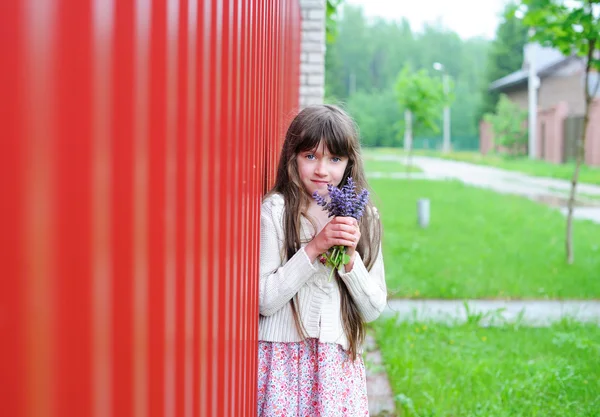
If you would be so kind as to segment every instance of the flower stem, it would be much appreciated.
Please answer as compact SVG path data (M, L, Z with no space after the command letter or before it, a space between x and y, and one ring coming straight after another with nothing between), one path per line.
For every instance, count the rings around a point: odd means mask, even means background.
M330 257L329 255L329 260L332 267L332 270L329 277L330 282L332 278L335 270L339 268L342 264L344 256L345 251L345 247L343 246L335 246L332 250Z

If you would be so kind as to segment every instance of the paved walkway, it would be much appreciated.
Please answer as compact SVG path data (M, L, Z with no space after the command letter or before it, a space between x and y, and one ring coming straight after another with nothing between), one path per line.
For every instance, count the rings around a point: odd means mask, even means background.
M423 173L410 173L410 178L419 179L454 179L473 186L490 189L500 193L515 194L520 195L540 201L559 209L566 215L566 198L570 189L570 182L566 180L539 177L535 177L522 173L468 163L428 157L415 156L411 158L412 164L420 168ZM600 224L600 202L596 201L575 208L575 218L591 220ZM600 186L588 184L580 184L577 189L578 193L600 197ZM394 155L369 155L369 157L378 160L396 161L406 163L406 157ZM369 173L370 178L382 177L401 178L406 178L408 174L401 172L396 173Z
M366 338L364 358L366 367L367 386L370 417L396 416L395 404L389 380L383 364L381 354L374 338L369 331Z
M399 320L430 320L453 323L466 321L469 315L473 317L481 315L483 324L498 324L519 320L524 324L532 326L546 326L564 318L569 318L577 321L595 323L600 324L600 301L592 300L569 300L565 301L555 300L426 300L401 299L390 299L384 314L388 316L398 314Z

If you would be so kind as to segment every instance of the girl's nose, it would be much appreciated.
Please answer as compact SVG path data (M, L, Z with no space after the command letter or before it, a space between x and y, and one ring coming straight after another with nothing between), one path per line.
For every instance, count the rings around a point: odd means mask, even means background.
M323 161L319 161L316 166L315 171L316 174L321 176L326 175L326 171L325 162Z

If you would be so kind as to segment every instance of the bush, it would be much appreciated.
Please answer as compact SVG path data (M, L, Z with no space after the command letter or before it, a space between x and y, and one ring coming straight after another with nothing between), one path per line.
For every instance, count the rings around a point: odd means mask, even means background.
M501 153L504 151L513 156L527 155L528 131L526 122L528 113L524 111L516 104L510 101L506 95L501 95L497 105L495 114L485 114L484 119L491 124L492 130L494 136L495 150Z

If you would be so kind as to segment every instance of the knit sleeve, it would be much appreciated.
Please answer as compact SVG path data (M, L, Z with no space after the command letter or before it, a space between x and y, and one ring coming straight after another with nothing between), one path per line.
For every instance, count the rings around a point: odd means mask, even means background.
M342 265L338 271L340 276L346 285L358 308L363 318L367 323L377 319L386 306L387 300L387 292L385 280L384 266L382 253L380 248L376 259L371 271L368 271L359 254L356 253L353 267L351 271L346 273Z
M370 271L367 270L359 253L355 252L355 258L352 270L346 273L343 265L338 271L341 278L346 285L358 308L363 318L367 323L377 319L386 306L387 300L387 291L385 277L384 265L381 245L379 245L377 256L373 265ZM377 210L374 214L378 217Z
M317 269L311 262L303 247L286 262L283 261L284 250L283 215L283 198L277 194L266 200L261 207L260 260L259 269L259 310L261 315L266 316L272 315L287 304Z

